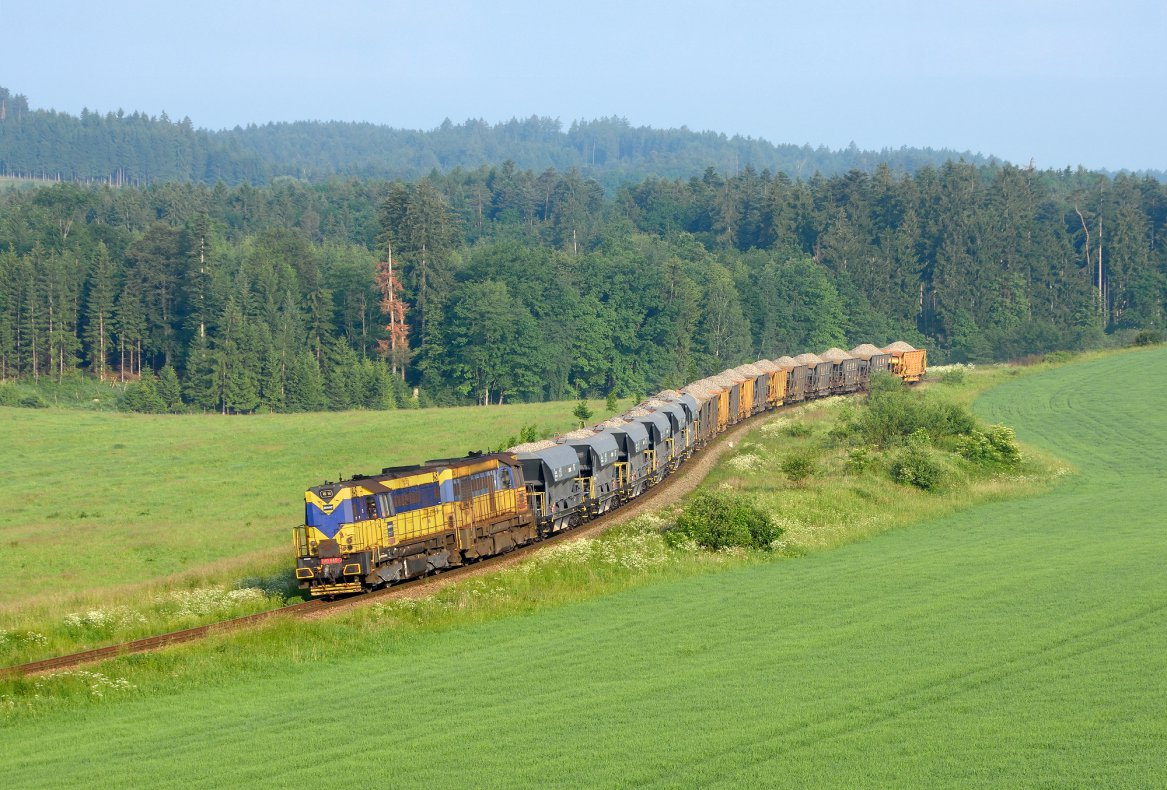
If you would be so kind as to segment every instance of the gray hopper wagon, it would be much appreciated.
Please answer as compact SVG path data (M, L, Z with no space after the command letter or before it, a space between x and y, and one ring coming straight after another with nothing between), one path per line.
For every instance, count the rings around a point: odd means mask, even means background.
M639 416L625 416L632 423L638 423L644 427L648 434L652 461L651 466L651 483L657 483L671 467L674 459L672 435L673 431L672 425L667 415L657 411L653 411Z
M585 506L589 516L602 514L618 504L621 491L618 466L620 453L616 438L609 432L602 431L583 437L572 438L564 437L559 442L572 448L578 457L580 482L585 496Z
M515 452L516 456L520 462L540 534L546 535L581 523L585 502L585 494L579 476L580 472L579 461L575 450L568 446L556 444L549 447L528 452Z
M614 425L605 429L616 439L620 455L618 474L622 496L627 498L639 495L649 486L651 473L651 446L647 429L639 422L631 422L621 425Z
M856 392L864 385L860 373L860 361L841 349L832 348L819 356L825 361L833 364L831 384L831 391L840 394Z
M871 375L878 372L891 373L891 365L892 355L871 344L863 344L852 349L850 353L859 360L861 375L868 381Z

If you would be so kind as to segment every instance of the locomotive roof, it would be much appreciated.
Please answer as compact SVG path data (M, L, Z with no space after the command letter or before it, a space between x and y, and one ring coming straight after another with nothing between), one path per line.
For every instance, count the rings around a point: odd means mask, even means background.
M354 485L358 485L376 490L383 481L407 477L428 471L434 471L479 463L492 458L496 458L503 463L514 464L517 459L509 452L501 453L472 453L463 457L428 460L422 464L406 465L383 468L378 474L354 474L348 479L343 479L336 482L326 482L312 487L308 490L317 491L323 488L339 489Z

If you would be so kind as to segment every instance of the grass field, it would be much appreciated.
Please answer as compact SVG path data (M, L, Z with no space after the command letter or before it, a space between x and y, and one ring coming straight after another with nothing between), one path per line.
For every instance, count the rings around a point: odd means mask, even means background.
M571 428L573 402L498 407L227 417L219 415L130 415L55 409L0 408L0 447L4 448L5 472L0 478L0 547L8 560L0 580L0 612L45 596L102 591L190 572L227 580L289 562L292 526L303 521L303 490L340 474L375 473L383 467L495 447L528 423L557 432Z
M176 687L129 690L117 701L63 708L1 724L0 765L10 786L287 786L338 779L388 786L636 785L931 786L1156 786L1167 773L1167 541L1160 495L1167 458L1167 410L1160 408L1167 383L1167 349L1101 358L1007 381L978 401L985 418L1012 423L1021 438L1068 458L1077 471L1045 496L983 505L794 560L727 565L724 571L662 581L593 600L452 628L389 628L393 612L374 608L330 622L275 624L258 633L222 637L195 650L125 658L102 671L153 666L161 676L187 662ZM118 683L104 674L105 681L77 676L77 684ZM269 652L247 649L261 639Z

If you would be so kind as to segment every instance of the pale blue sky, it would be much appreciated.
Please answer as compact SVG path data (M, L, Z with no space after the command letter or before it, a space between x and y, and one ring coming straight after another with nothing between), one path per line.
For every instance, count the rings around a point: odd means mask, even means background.
M772 142L869 148L930 145L995 155L1022 164L1165 170L1167 0L934 2L822 0L801 3L589 1L569 4L507 0L497 2L324 0L165 2L138 0L0 0L0 85L29 96L32 105L78 114L81 109L162 112L211 129L282 120L364 121L424 129L474 116L491 122L533 115L558 117L566 127L572 120L621 115L635 125L677 126L762 137Z

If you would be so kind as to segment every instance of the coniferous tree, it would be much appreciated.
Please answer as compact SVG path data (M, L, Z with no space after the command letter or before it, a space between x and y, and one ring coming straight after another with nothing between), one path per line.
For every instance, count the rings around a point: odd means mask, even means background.
M182 401L181 386L175 369L170 365L166 363L159 372L155 388L159 398L167 412L179 412L182 408Z
M14 250L10 249L0 253L0 381L5 381L16 376L19 370L18 333L20 310L20 262Z
M109 354L112 348L111 339L113 322L115 290L113 261L104 242L99 242L90 272L86 294L85 324L84 339L89 368L103 382L107 377Z
M289 412L312 411L322 409L327 406L323 377L313 353L306 351L297 355L293 360L288 371L286 390L286 405Z
M216 383L216 373L218 369L217 352L211 349L206 337L197 334L192 338L187 354L186 374L182 384L182 389L184 400L203 412L217 410L219 405L219 392Z
M113 318L113 328L117 343L119 378L123 382L141 372L142 343L146 327L143 305L141 299L141 283L135 272L130 272L123 286L116 302Z

